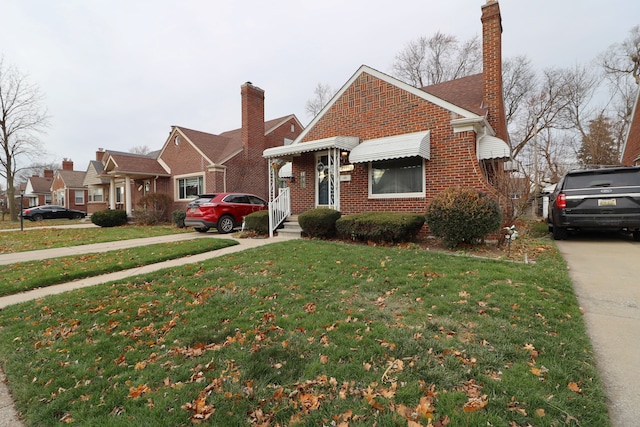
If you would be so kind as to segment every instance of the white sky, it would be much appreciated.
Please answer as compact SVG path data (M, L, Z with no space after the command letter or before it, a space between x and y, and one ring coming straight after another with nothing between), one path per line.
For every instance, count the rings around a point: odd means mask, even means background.
M49 130L41 139L48 154L44 162L72 158L76 170L85 170L99 148L126 151L145 144L153 150L161 148L173 124L215 134L241 127L240 86L248 80L265 90L265 115L267 120L293 113L306 125L311 120L304 108L318 82L339 89L363 63L388 74L396 54L410 41L440 31L465 40L481 33L481 7L486 0L227 0L0 0L0 52L6 63L14 65L45 93L45 104L51 117ZM633 26L640 24L640 0L500 0L503 32L503 58L526 54L536 69L567 67L590 62L611 45L625 40Z

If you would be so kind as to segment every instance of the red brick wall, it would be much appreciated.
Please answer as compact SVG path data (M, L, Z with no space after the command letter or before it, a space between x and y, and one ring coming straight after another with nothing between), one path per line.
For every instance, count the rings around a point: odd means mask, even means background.
M450 112L371 75L363 73L342 95L305 137L304 142L340 135L360 137L361 141L370 139L422 131L431 130L431 160L425 160L426 197L422 198L368 199L368 164L356 164L350 173L351 181L341 182L341 211L346 214L364 211L406 211L423 213L434 195L447 188L455 186L470 187L487 192L493 191L481 172L476 153L476 135L472 132L454 133L450 123L452 117ZM295 214L315 207L315 158L313 152L295 158L293 170L295 181L290 185L292 193L292 209ZM300 171L306 171L306 188L301 188Z
M502 76L501 36L502 32L500 9L497 1L492 0L482 6L483 50L483 55L484 99L488 106L488 115L487 119L499 138L508 141L508 134L507 130L503 99Z

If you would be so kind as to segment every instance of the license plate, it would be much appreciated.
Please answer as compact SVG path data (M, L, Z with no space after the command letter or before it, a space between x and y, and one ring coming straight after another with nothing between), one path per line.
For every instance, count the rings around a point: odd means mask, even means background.
M195 213L197 210L197 208L193 208L193 207L189 209L190 214L191 213Z
M601 207L616 206L616 200L615 198L613 199L599 199L598 202L598 206Z

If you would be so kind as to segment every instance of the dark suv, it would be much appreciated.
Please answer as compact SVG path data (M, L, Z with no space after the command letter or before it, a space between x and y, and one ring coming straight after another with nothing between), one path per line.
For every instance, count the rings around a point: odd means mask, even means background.
M567 239L568 230L595 230L599 231L618 230L625 230L633 233L633 240L640 241L640 167L619 167L604 169L578 170L567 173L559 183L550 198L548 219L549 227L555 240Z

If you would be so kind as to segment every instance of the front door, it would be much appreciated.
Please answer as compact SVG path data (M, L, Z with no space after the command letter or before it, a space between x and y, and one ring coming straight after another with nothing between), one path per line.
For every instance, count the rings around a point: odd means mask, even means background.
M317 193L317 198L316 202L319 207L329 207L329 180L328 155L321 155L317 157L316 166L316 176L317 188L316 195Z
M339 210L339 170L338 166L339 158L339 150L333 149L328 152L318 153L316 156L316 205L319 207L327 207Z

